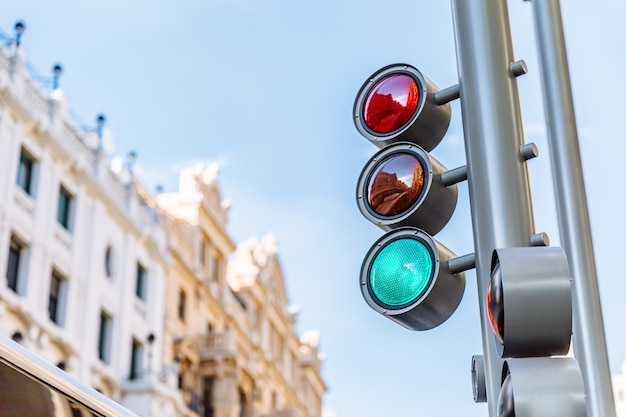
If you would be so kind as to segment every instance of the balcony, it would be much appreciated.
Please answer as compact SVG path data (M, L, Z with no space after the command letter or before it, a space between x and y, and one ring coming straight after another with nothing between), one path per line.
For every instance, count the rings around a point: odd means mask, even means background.
M202 337L200 341L200 356L201 360L216 360L228 357L232 358L236 357L236 347L234 335L231 331L225 331L223 332L212 332Z
M289 408L278 409L272 410L269 415L269 417L300 417L301 415L300 411L295 407L287 407Z

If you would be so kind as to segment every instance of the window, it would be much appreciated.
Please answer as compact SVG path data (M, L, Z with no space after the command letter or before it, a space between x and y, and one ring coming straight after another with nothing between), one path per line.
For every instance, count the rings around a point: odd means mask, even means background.
M141 264L137 262L136 273L136 282L135 293L137 297L144 301L146 301L147 272L145 267Z
M48 312L50 320L58 325L63 326L65 295L66 278L53 268L51 276L49 297L48 306Z
M211 280L219 282L219 276L221 269L221 264L222 260L221 256L218 251L213 255L212 259L211 272L211 277L210 275Z
M70 403L70 408L72 413L72 417L82 417L83 415L82 413L83 407L75 403L71 402Z
M178 382L177 386L179 390L183 390L184 391L189 392L189 387L194 385L193 381L190 384L191 368L192 367L191 360L187 357L183 355L180 359L179 363Z
M214 413L213 404L213 394L214 378L210 377L204 377L202 386L203 390L202 401L203 399L204 413L204 417L213 417Z
M230 290L234 298L240 307L244 310L248 309L247 308L247 304L244 297L238 292L234 291L231 287Z
M143 354L143 347L142 343L137 340L133 338L132 343L131 349L130 368L129 379L134 380L138 379L141 375L142 362Z
M57 222L67 230L70 231L70 226L71 212L74 198L70 192L63 186L61 186L59 192L58 206L57 215Z
M200 251L199 255L201 264L204 268L208 265L208 255L209 247L208 238L203 234L201 239L200 246Z
M32 196L33 186L33 176L34 170L35 160L23 147L21 150L16 181L17 185L24 191L28 194Z
M102 310L100 314L100 319L98 341L98 355L99 359L108 364L110 360L109 354L111 341L112 325L112 317Z
M185 317L186 292L185 291L181 289L179 292L178 309L178 316L180 320L184 321Z
M20 263L23 262L23 257L26 247L23 243L14 236L11 236L10 243L8 260L6 272L7 286L13 291L20 294L20 287L23 287L20 282Z
M297 360L295 355L292 351L291 356L291 375L292 381L297 381Z
M105 255L104 264L106 276L108 278L112 278L113 274L113 249L110 245L106 247Z
M283 356L283 351L284 339L283 337L274 324L270 323L270 351L274 359L278 361L279 365L282 366Z

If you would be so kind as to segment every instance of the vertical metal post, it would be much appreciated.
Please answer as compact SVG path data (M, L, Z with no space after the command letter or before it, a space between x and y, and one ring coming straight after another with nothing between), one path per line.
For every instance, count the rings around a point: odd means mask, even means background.
M580 366L587 396L587 410L589 417L612 417L616 415L610 375L591 233L580 155L564 36L559 0L533 0L535 28L541 67L541 77L543 89L553 178L561 242L566 252L573 281L573 294L574 352Z
M514 61L510 27L506 0L452 0L458 70L466 155L468 168L469 192L473 227L480 312L487 395L490 416L497 416L496 406L500 387L502 362L497 353L486 310L485 299L490 272L492 251L496 248L530 246L530 238L534 233L534 223L527 167L519 152L523 142L523 132L517 82L509 67Z

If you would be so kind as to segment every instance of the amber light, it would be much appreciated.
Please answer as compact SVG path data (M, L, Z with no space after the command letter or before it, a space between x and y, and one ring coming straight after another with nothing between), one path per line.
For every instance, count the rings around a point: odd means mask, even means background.
M378 133L386 134L397 130L407 123L418 108L419 100L419 89L416 80L410 75L403 73L395 73L384 78L374 85L367 95L363 110L364 123L371 130Z
M410 209L420 197L424 184L424 169L420 161L415 155L407 153L396 153L381 161L369 179L367 200L370 207L377 214L383 216L393 216L401 214Z

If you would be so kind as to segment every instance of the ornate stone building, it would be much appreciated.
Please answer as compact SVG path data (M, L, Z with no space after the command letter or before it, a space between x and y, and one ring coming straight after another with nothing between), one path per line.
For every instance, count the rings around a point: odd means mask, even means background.
M228 209L222 202L215 166L199 166L181 171L178 192L151 196L132 174L132 161L111 160L102 150L102 129L79 130L68 115L68 104L56 82L53 91L38 85L25 68L25 52L14 42L0 49L0 273L0 332L141 416L236 417L320 417L325 386L321 376L316 334L296 335L296 312L290 309L275 242L271 236L235 245L226 231Z
M181 172L178 193L157 195L157 205L165 217L170 251L175 261L168 278L165 333L164 362L178 364L178 386L183 391L190 410L203 417L320 417L322 397L326 389L320 375L320 362L316 338L306 334L300 339L295 332L296 312L290 310L283 276L274 239L267 235L261 243L251 239L237 246L229 261L225 261L236 247L226 233L227 207L222 201L217 181L217 165L195 167Z

